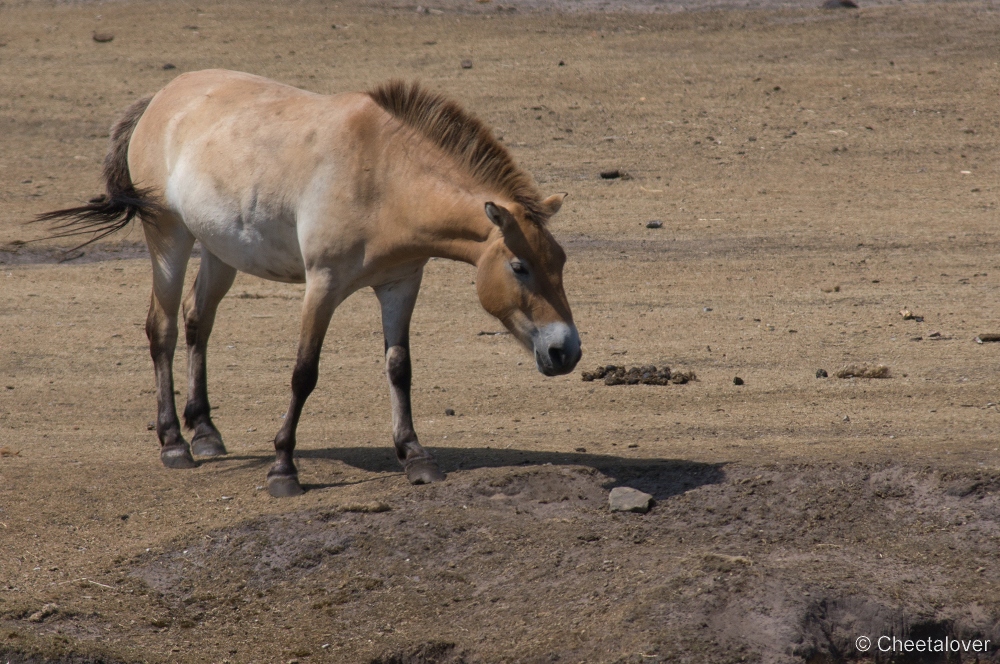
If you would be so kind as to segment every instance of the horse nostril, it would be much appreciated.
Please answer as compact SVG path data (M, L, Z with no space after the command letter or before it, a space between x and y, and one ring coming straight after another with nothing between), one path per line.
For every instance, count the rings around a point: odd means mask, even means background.
M548 353L554 367L562 367L565 363L566 355L562 347L550 347Z

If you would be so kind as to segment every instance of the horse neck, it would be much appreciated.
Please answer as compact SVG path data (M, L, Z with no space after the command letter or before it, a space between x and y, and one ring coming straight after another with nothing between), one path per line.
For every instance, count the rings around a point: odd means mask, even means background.
M405 223L413 245L428 257L440 257L477 265L496 229L486 216L484 208L485 201L493 201L502 205L509 204L505 197L473 186L466 188L445 179L438 174L431 173L412 181L405 194L407 216Z

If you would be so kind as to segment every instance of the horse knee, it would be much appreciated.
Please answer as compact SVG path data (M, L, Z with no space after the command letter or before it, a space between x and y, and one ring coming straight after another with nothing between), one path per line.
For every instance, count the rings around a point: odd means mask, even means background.
M291 387L294 395L300 398L308 396L314 389L318 381L318 358L311 358L301 359L297 362L293 371Z
M199 322L196 316L192 314L185 316L185 338L187 346L193 346L197 344L199 331Z
M166 317L157 311L151 310L146 322L145 331L150 344L150 353L154 358L162 353L167 352L172 354L176 341L176 325L171 323Z
M386 372L388 379L392 385L404 389L409 389L412 381L412 372L410 359L408 349L402 346L391 346L386 353Z

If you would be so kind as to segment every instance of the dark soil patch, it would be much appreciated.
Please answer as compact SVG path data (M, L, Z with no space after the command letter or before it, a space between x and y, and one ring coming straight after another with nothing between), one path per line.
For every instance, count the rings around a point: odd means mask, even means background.
M350 625L378 625L381 648L369 656L376 662L437 662L498 661L477 653L509 652L512 661L602 661L600 653L638 652L643 661L694 661L835 662L863 658L854 645L856 637L1000 639L995 552L1000 533L1000 476L949 474L899 466L833 465L710 468L661 466L661 483L675 483L684 475L690 487L663 499L645 516L608 513L607 488L622 481L590 467L538 467L517 471L475 470L441 485L402 491L387 512L359 513L336 508L260 518L210 535L164 554L137 561L131 577L151 591L152 608L171 629L203 628L223 617L246 625L262 612L286 610L306 621L316 633L331 634L331 647L348 654L359 646L350 639ZM975 661L939 658L890 661ZM993 653L977 661L998 661Z
M18 242L11 243L0 248L0 265L20 265L66 263L81 264L112 260L123 260L141 258L148 258L149 254L144 241L124 241L116 243L99 243L79 249L69 249L47 245L40 245Z

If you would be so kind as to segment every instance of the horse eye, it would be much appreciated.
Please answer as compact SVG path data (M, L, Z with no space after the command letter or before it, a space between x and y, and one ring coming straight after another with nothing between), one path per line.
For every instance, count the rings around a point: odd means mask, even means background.
M526 276L528 274L528 270L524 264L521 261L515 260L510 263L511 268L514 272L514 273L522 276Z

